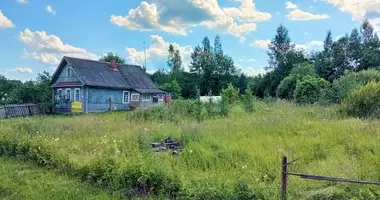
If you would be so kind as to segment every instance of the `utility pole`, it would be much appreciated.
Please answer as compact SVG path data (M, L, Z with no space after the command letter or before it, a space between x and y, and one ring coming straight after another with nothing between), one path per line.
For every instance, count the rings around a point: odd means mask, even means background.
M147 63L146 50L146 43L144 40L143 44L144 42L144 50L145 60L144 69L146 72Z

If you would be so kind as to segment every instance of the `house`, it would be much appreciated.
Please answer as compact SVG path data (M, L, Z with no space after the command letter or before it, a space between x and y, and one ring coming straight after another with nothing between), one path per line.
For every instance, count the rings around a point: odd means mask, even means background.
M86 113L95 112L100 112L112 110L128 110L134 107L145 106L164 103L164 99L170 99L170 92L159 89L140 66L134 65L117 64L115 60L108 62L97 61L70 57L63 57L52 78L51 85L53 97L53 112L57 113L72 112L82 112Z

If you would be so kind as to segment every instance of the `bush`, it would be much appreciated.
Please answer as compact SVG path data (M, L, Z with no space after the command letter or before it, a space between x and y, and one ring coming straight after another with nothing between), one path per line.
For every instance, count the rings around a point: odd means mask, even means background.
M380 118L380 82L371 82L366 85L359 88L351 91L347 97L343 100L342 105L341 111L346 114L350 116L364 118Z
M243 100L242 98L243 102L244 110L247 112L252 112L253 110L253 98L254 98L252 94L252 92L250 88L248 88L245 90L245 94L243 96Z
M278 86L276 91L276 95L278 98L293 99L293 94L296 87L297 81L303 80L304 77L310 76L315 77L317 76L314 67L307 62L305 62L293 68L289 76L286 77L281 81L279 86Z
M301 81L297 81L296 89L295 89L294 93L295 99L297 103L302 104L314 103L318 101L320 94L323 88L327 88L325 87L328 86L328 82L322 78L318 78L309 76L307 76Z
M380 81L380 71L372 69L368 70L364 70L359 72L347 72L341 77L335 81L333 83L333 89L336 93L335 99L340 102L348 95L350 91L359 87L367 84L372 81Z
M231 83L230 83L227 88L223 89L222 92L222 96L224 96L230 105L231 104L232 104L236 102L237 101L239 92L237 88L236 90Z

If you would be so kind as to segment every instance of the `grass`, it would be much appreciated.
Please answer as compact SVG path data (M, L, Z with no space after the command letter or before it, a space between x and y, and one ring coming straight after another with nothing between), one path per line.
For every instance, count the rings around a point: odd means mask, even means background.
M302 158L290 166L289 171L347 178L380 181L380 121L365 121L337 116L335 107L306 106L300 107L284 102L269 103L256 102L252 113L245 113L240 106L234 106L227 118L217 117L197 123L187 117L174 120L147 120L136 118L132 120L125 120L125 113L112 113L66 117L57 116L9 119L0 121L0 154L26 158L46 167L55 169L119 194L123 197L140 196L187 199L279 199L281 172L281 157L285 155L291 160L300 157ZM358 199L380 199L380 188L375 186L312 181L290 176L288 183L288 199L348 199L356 197ZM150 142L162 140L168 135L184 143L184 149L177 158L167 154L155 154L150 151L149 146Z
M32 200L53 199L107 199L111 198L106 192L79 182L65 175L57 175L54 171L40 168L30 163L2 157L0 160L0 175L1 179L0 184L0 199L8 200L15 199L13 200L28 199Z

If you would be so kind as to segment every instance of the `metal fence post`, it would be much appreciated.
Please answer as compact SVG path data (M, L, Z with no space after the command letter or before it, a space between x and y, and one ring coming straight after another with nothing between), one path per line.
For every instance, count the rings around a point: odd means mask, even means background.
M287 178L287 158L288 157L284 156L282 162L282 185L281 196L281 200L286 200L286 194Z

